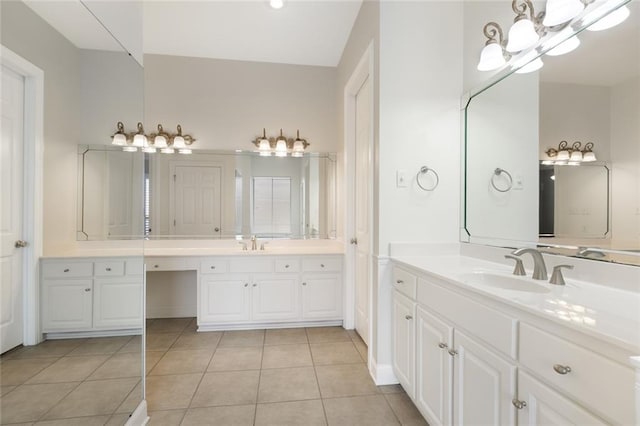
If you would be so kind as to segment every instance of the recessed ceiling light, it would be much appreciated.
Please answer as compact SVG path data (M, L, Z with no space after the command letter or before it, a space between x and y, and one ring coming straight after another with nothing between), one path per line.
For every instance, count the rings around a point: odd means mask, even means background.
M269 2L270 6L274 9L281 9L284 5L284 0L270 0Z

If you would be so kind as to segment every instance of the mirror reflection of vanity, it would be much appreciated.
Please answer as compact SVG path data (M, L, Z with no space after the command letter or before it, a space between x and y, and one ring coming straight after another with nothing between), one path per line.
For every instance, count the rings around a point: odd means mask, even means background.
M303 157L265 157L253 152L197 151L190 155L129 153L107 145L79 146L78 213L78 240L128 239L143 232L147 239L187 238L192 239L248 239L252 234L262 239L319 239L336 238L336 163L334 154L305 153Z
M562 56L543 55L544 68L536 72L525 74L512 73L472 95L466 107L466 180L464 232L467 241L510 247L535 244L550 252L575 256L580 249L590 248L594 258L638 265L640 246L640 115L640 9L635 1L627 5L631 11L630 17L618 26L604 31L581 31L578 35L582 44L574 51ZM583 155L586 143L592 143L595 161L574 161L557 155L561 141L566 141L569 157L573 147Z

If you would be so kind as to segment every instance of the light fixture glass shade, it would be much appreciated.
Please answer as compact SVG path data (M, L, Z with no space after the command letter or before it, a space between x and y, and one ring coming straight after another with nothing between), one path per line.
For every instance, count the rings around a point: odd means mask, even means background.
M274 9L281 9L284 5L284 0L270 0L269 2L270 6Z
M594 152L590 151L586 151L588 152L584 152L583 155L582 161L587 162L591 162L596 161L596 157Z
M278 138L277 142L276 140L276 145L275 149L276 155L277 155L284 152L286 156L287 148L287 144L285 139L283 138Z
M138 148L134 146L125 146L121 149L125 152L137 152Z
M553 56L559 56L570 52L576 49L580 45L580 41L576 35L566 40L558 45L552 49L546 52L546 55Z
M268 139L264 138L259 140L259 144L258 147L259 151L270 151L271 147Z
M551 27L562 24L574 18L580 14L584 8L584 4L579 0L547 0L546 6L545 17L542 24L547 27Z
M293 145L293 152L297 153L301 153L304 152L304 144L302 140L296 140Z
M147 153L156 153L157 151L155 147L151 146L147 146L142 149L142 152Z
M186 147L184 137L180 135L176 135L173 140L173 148L177 149L181 149Z
M572 151L570 155L570 161L574 162L577 161L582 161L583 157L582 152L580 151Z
M480 71L489 71L497 69L505 65L506 63L504 56L502 47L497 43L489 43L482 49L479 62L476 68Z
M522 51L531 47L537 43L540 37L535 30L533 22L528 19L520 19L511 26L508 35L508 42L506 48L508 52L514 53Z
M125 146L127 142L127 139L125 134L119 133L117 133L113 135L112 145L121 146Z
M183 148L178 150L178 153L181 154L185 155L192 154L192 150L188 148Z
M157 135L154 139L154 146L157 148L162 148L167 147L167 139L165 136L161 135Z
M601 18L596 22L586 28L589 31L600 31L608 29L613 27L621 23L629 17L630 11L626 6L622 6L605 16Z
M160 149L160 152L164 154L173 154L175 152L174 148L168 147Z
M134 135L132 145L135 147L143 147L147 145L147 137L143 134L138 133Z
M560 150L557 155L557 161L567 161L570 159L570 155L568 150L564 149L566 150Z
M542 60L538 57L517 70L516 73L520 74L524 74L536 71L543 67L544 64L543 64Z

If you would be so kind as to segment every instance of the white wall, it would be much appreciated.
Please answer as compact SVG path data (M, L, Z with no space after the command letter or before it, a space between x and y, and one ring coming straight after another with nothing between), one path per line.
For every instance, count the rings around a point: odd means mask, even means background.
M196 137L194 149L250 150L256 148L251 142L266 128L268 136L277 136L282 127L285 136L294 137L298 128L301 137L306 138L311 144L308 150L315 152L338 152L341 148L336 125L336 118L333 112L336 88L336 69L329 67L305 66L157 55L145 55L145 123L149 126L163 125L165 130L175 133L175 126L180 123L184 132Z

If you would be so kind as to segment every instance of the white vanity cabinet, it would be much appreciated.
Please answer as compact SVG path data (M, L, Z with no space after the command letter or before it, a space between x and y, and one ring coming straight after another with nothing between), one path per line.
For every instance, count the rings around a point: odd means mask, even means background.
M209 258L200 259L199 280L198 324L201 331L240 328L287 326L323 323L334 325L341 324L342 318L342 255L308 256L258 256L244 255L245 256Z
M143 279L141 259L121 258L68 258L64 259L41 259L41 299L42 331L52 337L63 337L65 333L83 333L87 335L99 332L103 334L118 330L139 330L142 326L142 291Z
M427 273L394 265L393 327L394 334L392 347L394 373L427 421L433 425L491 424L496 425L567 425L634 424L634 374L631 368L621 363L625 356L610 345L557 324L551 324L530 314L492 300L486 300ZM416 311L415 335L411 336L404 314L409 316L412 308ZM415 367L408 365L415 359ZM415 293L412 282L417 282Z

